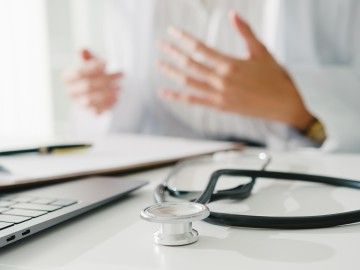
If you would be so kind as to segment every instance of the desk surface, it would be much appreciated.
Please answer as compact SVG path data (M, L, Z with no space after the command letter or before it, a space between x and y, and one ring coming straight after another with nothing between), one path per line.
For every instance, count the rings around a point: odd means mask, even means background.
M0 250L0 270L38 269L110 269L229 269L359 269L358 248L360 241L360 224L326 229L289 231L283 230L261 230L241 228L230 228L211 225L204 222L198 222L193 225L200 231L200 240L193 245L178 247L165 247L154 245L152 235L158 226L139 219L139 213L141 209L152 203L152 188L162 179L170 168L165 168L130 176L149 180L151 184L136 192L125 200L113 203L6 248ZM268 182L263 188L250 199L242 203L227 202L228 208L251 213L293 215L326 213L360 208L360 199L356 191L322 186L312 186L308 184ZM338 156L324 159L310 155L294 160L293 155L275 155L272 168L322 173L360 178L360 171L358 167L360 156Z

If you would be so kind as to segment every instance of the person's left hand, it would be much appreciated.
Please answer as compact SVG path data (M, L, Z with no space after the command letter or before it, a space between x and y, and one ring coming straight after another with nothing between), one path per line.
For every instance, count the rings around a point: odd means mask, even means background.
M285 69L281 67L268 51L264 45L259 41L250 28L235 12L230 12L230 19L237 32L243 37L247 45L249 55L248 59L237 59L219 52L209 47L186 32L173 28L169 28L169 33L183 48L169 42L160 42L160 49L174 60L178 66L172 64L166 61L159 61L159 68L164 74L182 84L196 91L176 91L172 89L161 89L160 94L163 98L193 104L208 106L220 110L271 120L280 121L303 131L315 118L309 113L304 104L295 85Z

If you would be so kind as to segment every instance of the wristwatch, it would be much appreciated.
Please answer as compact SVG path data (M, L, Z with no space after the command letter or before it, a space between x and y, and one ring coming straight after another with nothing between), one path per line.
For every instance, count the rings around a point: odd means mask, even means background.
M308 138L321 145L325 140L326 138L326 133L324 127L320 121L318 119L314 118L314 119L304 131L303 134Z

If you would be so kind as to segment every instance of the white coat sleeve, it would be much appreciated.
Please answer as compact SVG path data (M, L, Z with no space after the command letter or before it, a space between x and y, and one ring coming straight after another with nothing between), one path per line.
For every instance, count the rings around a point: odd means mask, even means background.
M307 107L313 115L317 117L325 127L327 138L323 145L323 149L328 151L347 152L360 152L360 86L359 69L355 67L334 65L332 66L293 68L288 68L300 92Z

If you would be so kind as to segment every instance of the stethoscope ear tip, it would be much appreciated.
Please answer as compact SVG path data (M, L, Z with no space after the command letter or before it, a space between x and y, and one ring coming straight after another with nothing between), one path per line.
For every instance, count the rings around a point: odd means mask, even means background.
M160 228L154 235L155 243L168 246L177 246L190 244L195 242L198 240L199 236L198 232L192 228L192 222L204 219L210 215L210 212L207 206L202 204L191 202L163 202L145 208L140 214L141 218L150 222L160 223Z

